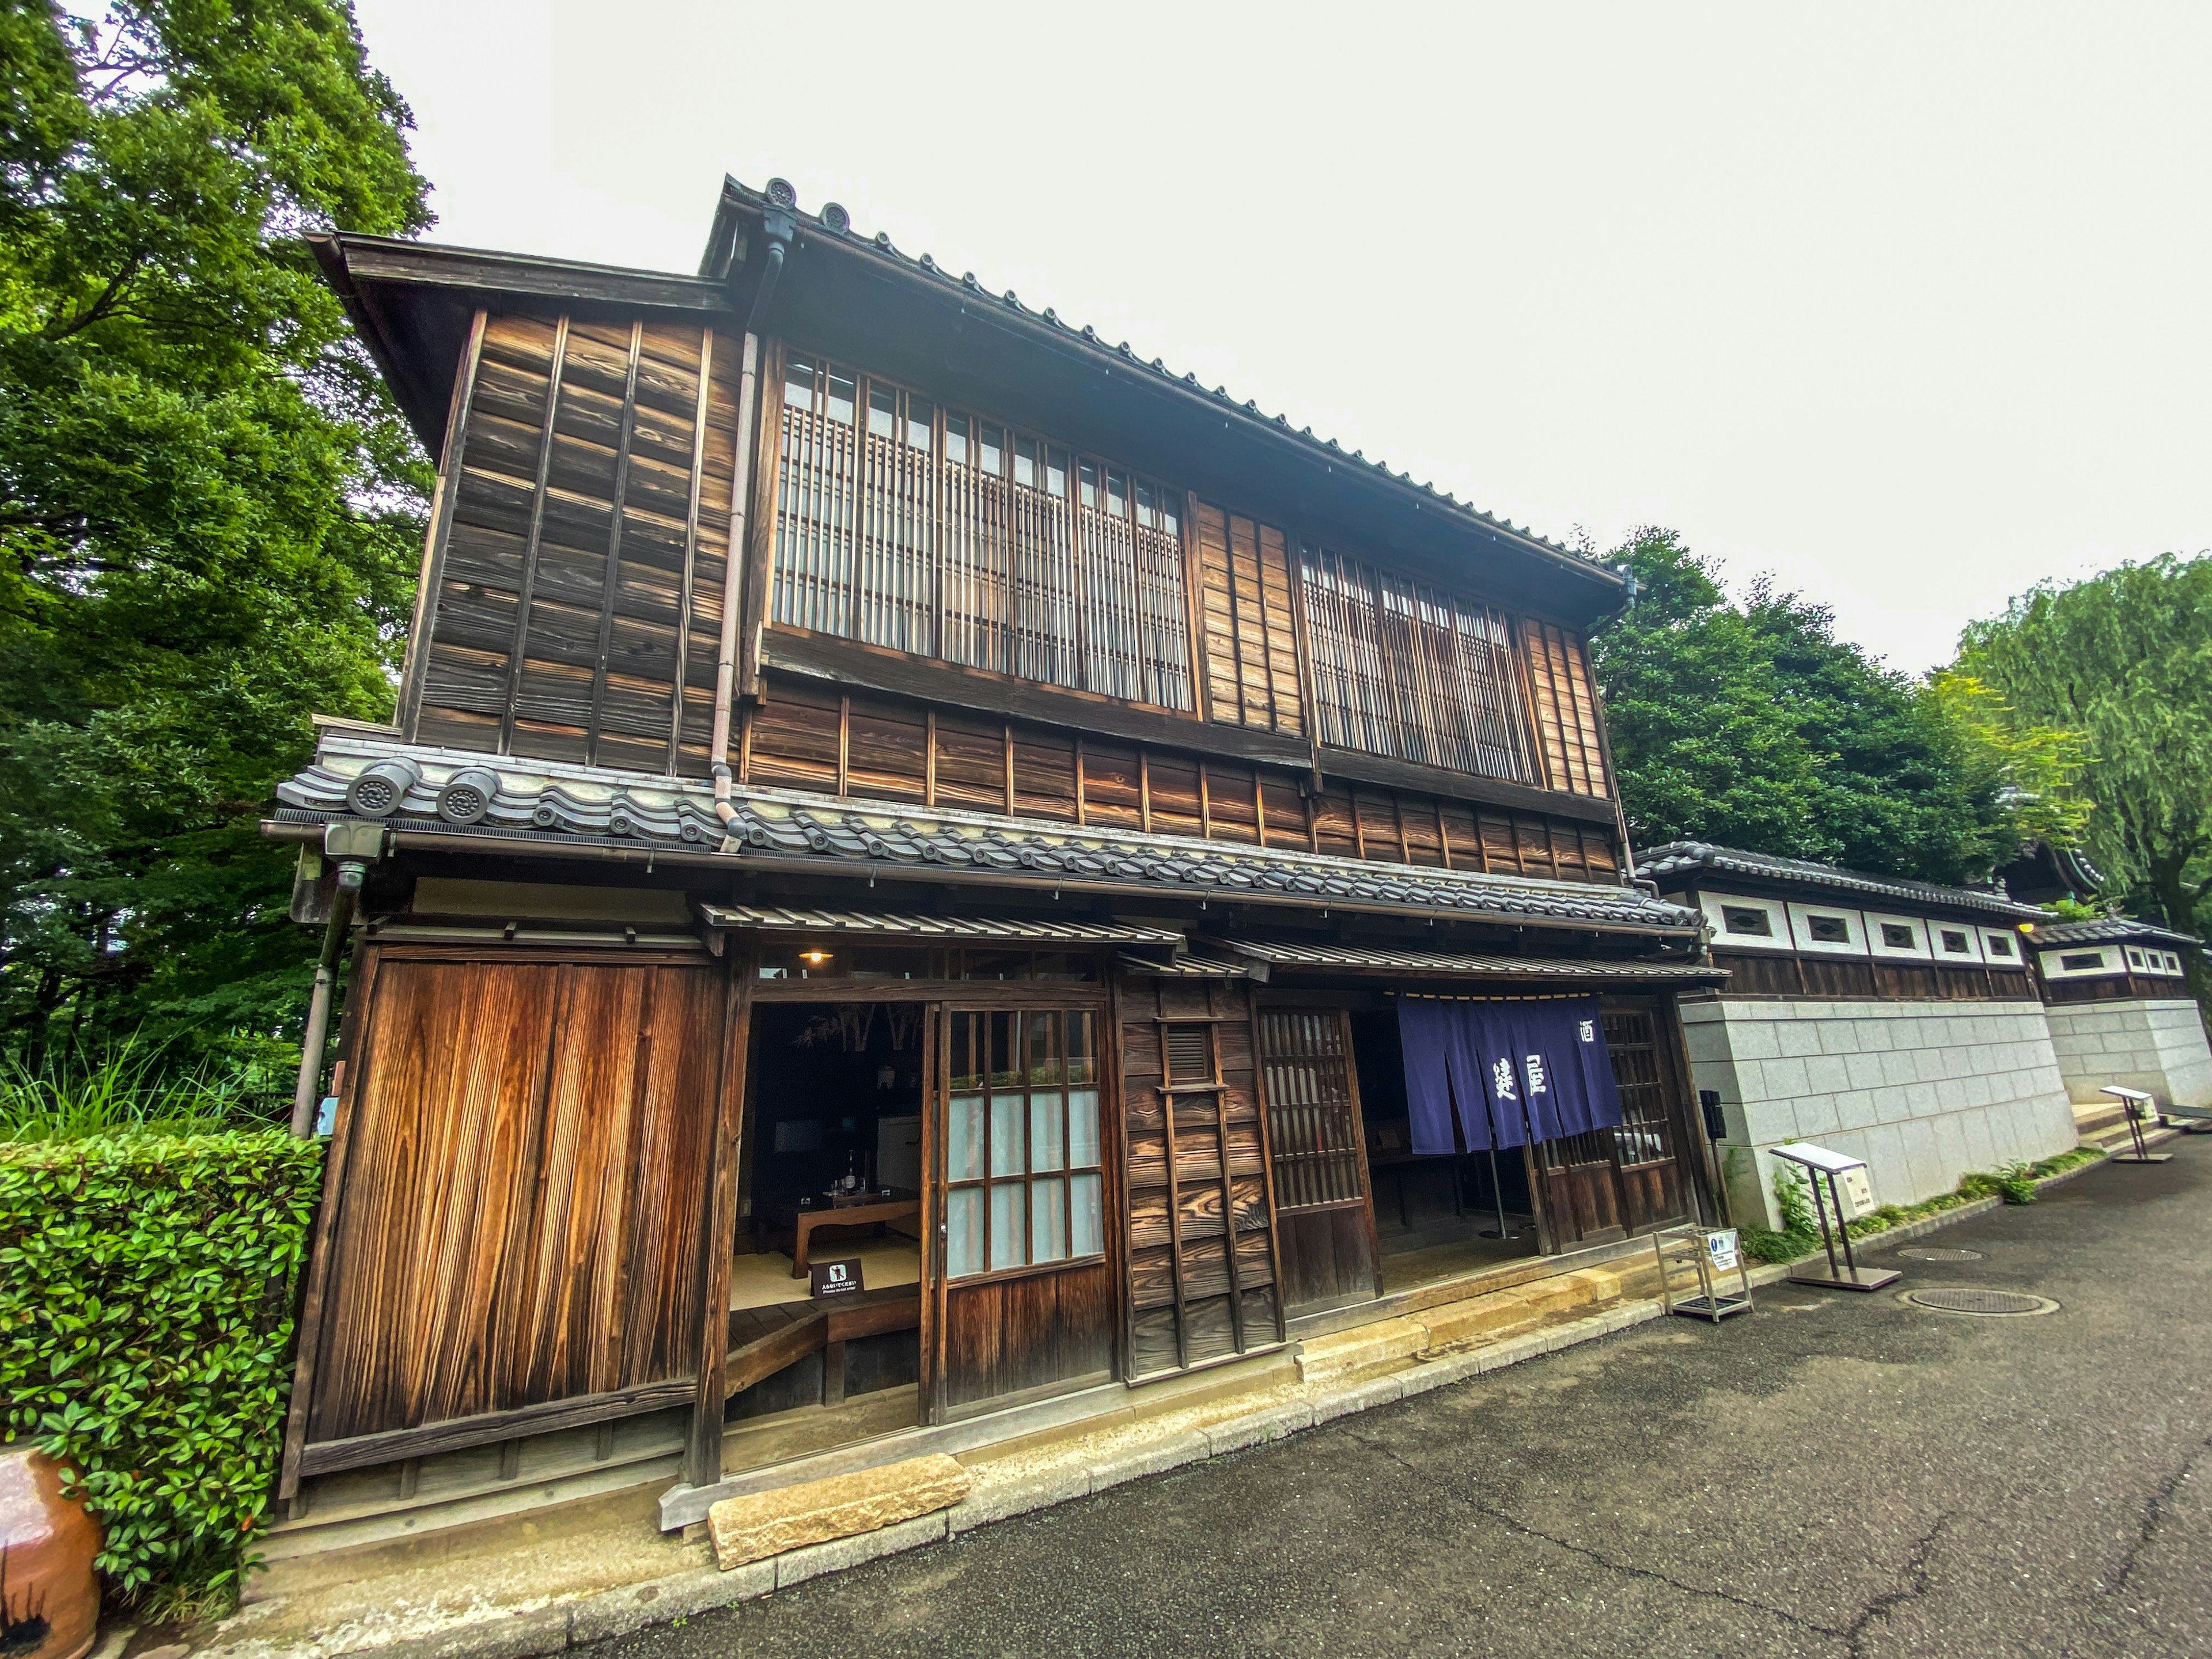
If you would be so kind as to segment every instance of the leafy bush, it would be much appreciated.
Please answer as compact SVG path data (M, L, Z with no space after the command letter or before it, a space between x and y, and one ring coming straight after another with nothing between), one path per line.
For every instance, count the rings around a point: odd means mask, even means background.
M100 1566L118 1593L168 1605L229 1593L259 1530L279 1450L289 1386L292 1293L320 1179L323 1147L276 1129L180 1136L117 1135L0 1146L0 1429L77 1467L81 1493L104 1532Z
M2038 1182L2106 1155L2094 1147L2081 1146L2033 1164L2015 1160L1992 1172L1970 1172L1963 1176L1955 1190L1906 1206L1886 1204L1846 1224L1845 1231L1854 1241L1879 1234L1901 1224L1988 1197L2002 1197L2007 1203L2026 1204L2036 1201ZM1778 1264L1795 1261L1820 1249L1820 1240L1805 1179L1791 1168L1778 1166L1774 1181L1778 1207L1786 1225L1780 1231L1748 1224L1738 1230L1746 1252L1758 1261Z

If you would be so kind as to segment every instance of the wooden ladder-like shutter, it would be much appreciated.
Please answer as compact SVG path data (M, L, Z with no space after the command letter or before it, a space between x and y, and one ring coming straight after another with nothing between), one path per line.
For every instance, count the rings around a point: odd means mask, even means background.
M1238 985L1136 982L1125 992L1123 1020L1126 1194L1130 1286L1128 1375L1137 1380L1273 1346L1285 1339L1273 1202L1246 990Z

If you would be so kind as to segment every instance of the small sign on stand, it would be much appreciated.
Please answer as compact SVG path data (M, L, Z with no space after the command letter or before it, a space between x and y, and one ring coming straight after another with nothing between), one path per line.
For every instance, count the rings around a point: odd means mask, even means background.
M1655 1251L1660 1270L1662 1302L1666 1313L1706 1319L1714 1323L1752 1308L1751 1287L1735 1229L1709 1230L1697 1224L1663 1229L1653 1235ZM1673 1276L1686 1265L1696 1273L1698 1294L1678 1298L1674 1295ZM1735 1291L1721 1290L1722 1275L1730 1273L1736 1276L1740 1285Z
M2133 1151L2111 1154L2110 1162L2130 1164L2158 1164L2169 1161L2172 1154L2147 1151L2142 1126L2146 1121L2155 1122L2158 1115L2154 1097L2146 1092L2124 1087L2106 1085L2100 1091L2121 1101L2126 1109L2126 1122L2131 1139Z
M1869 1173L1864 1160L1800 1141L1771 1149L1772 1157L1800 1165L1808 1174L1830 1271L1824 1276L1816 1271L1792 1273L1789 1282L1869 1292L1895 1282L1901 1275L1895 1270L1863 1268L1855 1262L1846 1223L1875 1208ZM1838 1241L1841 1239L1842 1261L1838 1261Z
M864 1289L862 1263L859 1257L836 1261L810 1263L810 1297L819 1299L858 1293Z

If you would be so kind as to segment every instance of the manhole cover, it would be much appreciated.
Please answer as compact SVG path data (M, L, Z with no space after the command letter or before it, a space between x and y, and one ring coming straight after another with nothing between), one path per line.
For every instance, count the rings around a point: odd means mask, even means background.
M2059 1304L2046 1298L2015 1292L1975 1288L1922 1289L1905 1293L1901 1300L1930 1310L1980 1316L2024 1316L2046 1314L2058 1310Z
M1983 1260L1983 1253L1961 1248L1906 1247L1899 1249L1896 1254L1901 1256L1925 1261L1950 1262Z

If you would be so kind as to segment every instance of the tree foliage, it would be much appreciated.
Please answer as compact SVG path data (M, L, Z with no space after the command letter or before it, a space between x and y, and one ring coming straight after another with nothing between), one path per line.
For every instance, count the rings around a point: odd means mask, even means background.
M310 750L309 711L382 717L418 545L424 465L298 236L318 226L408 234L427 225L426 188L405 152L409 112L388 82L368 66L349 6L325 0L155 0L115 6L97 25L72 21L47 0L0 0L0 1040L37 1057L54 1028L279 1035L302 1000L304 939L283 917L289 860L254 830L274 783Z
M2212 932L2212 555L2166 556L2066 586L2045 584L2014 600L2002 615L1970 626L1962 640L1960 668L2001 691L2016 722L2033 722L2079 732L2086 742L2081 788L2095 804L2087 818L2083 848L2114 884L2107 894L2134 911L2190 932ZM2187 957L2198 1000L2212 1007L2212 981L2200 957Z
M1636 574L1636 600L1592 639L1626 815L1638 846L1686 837L1948 884L1984 878L2017 848L2018 834L2001 758L1987 753L1959 717L1959 700L1888 670L1836 634L1829 611L1760 581L1736 605L1722 590L1710 562L1691 552L1672 530L1639 531L1614 556Z

